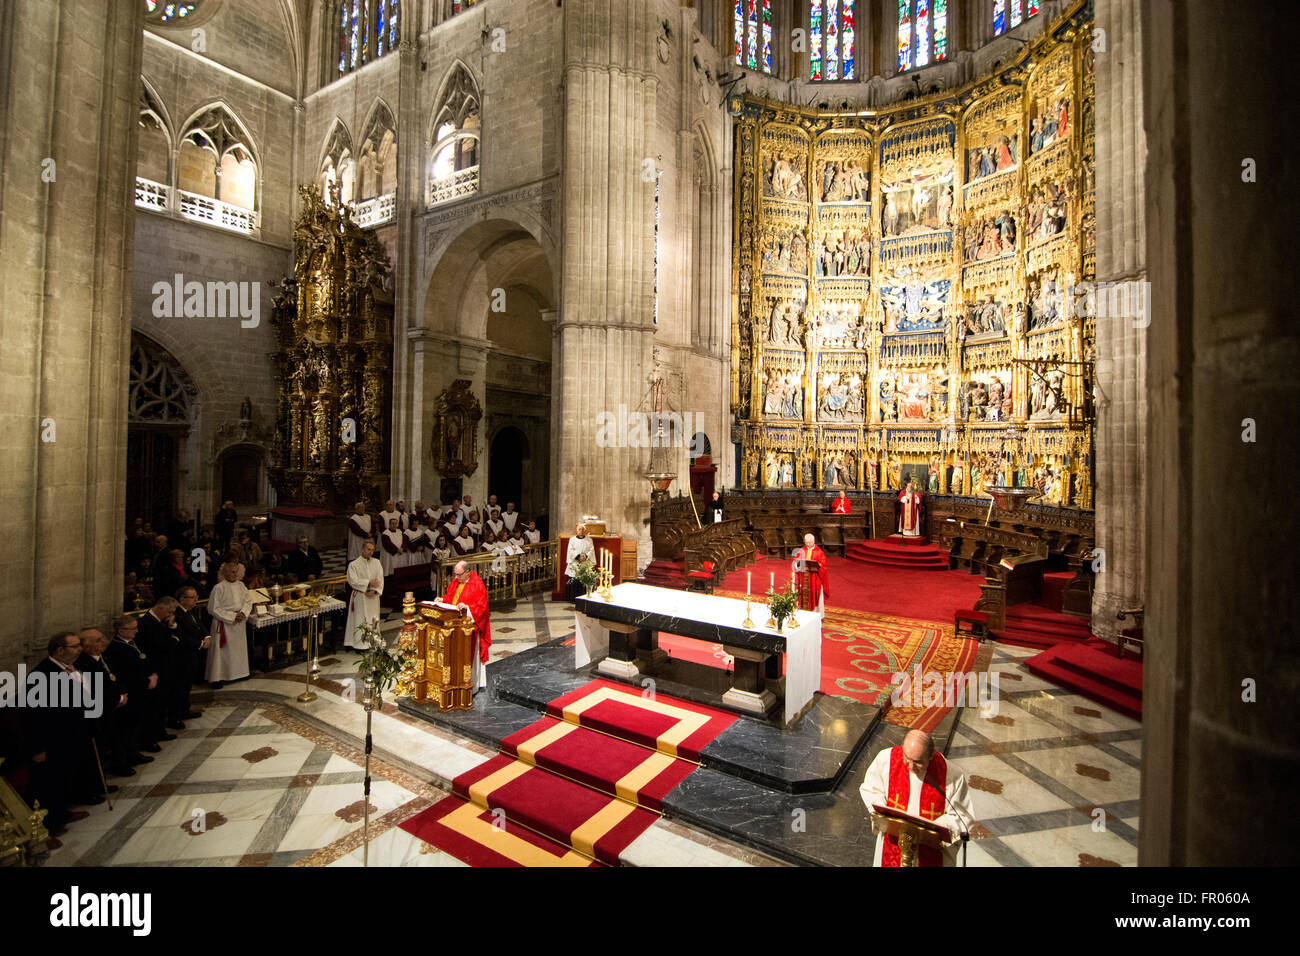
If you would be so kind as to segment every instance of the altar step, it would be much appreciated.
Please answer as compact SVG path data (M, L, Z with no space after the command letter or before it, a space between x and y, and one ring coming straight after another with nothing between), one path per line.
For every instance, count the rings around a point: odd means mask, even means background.
M402 828L474 866L549 866L620 865L622 853L659 818L663 799L696 769L700 750L734 721L736 716L662 695L647 698L626 687L605 681L592 681L547 703L547 715L501 740L501 753L453 779L453 794L402 824Z
M673 560L655 559L647 566L638 582L649 585L678 589L686 589L684 560Z
M1006 627L1001 631L994 631L993 636L997 641L1031 648L1046 649L1062 644L1080 644L1096 639L1090 630L1087 622L1077 617L1050 610L1034 603L1009 606L1006 612Z
M1113 645L1098 638L1084 643L1058 644L1025 661L1025 666L1036 674L1137 720L1142 717L1142 662L1115 657Z
M1067 586L1075 577L1074 573L1066 571L1067 572L1048 572L1043 574L1042 596L1039 602L1043 607L1056 612L1063 612L1063 595Z
M857 563L885 566L929 570L947 570L949 566L948 556L930 543L928 538L906 538L900 535L892 535L887 538L854 542L846 546L845 553L846 558Z

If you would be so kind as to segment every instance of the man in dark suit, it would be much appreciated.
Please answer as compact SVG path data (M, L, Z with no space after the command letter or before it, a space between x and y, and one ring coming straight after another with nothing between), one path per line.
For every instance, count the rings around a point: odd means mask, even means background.
M166 729L168 705L174 690L173 674L175 665L174 659L180 649L175 613L178 603L174 597L159 595L151 609L140 618L138 641L146 654L153 660L158 678L153 694L148 698L150 705L149 716L143 727L143 735L157 741L165 741L177 738Z
M91 760L89 723L85 718L88 701L72 691L70 681L77 681L80 687L90 686L73 664L81 652L81 640L72 632L60 632L52 637L47 645L48 656L32 669L31 675L39 674L48 687L43 704L24 708L24 734L32 767L31 791L33 798L49 811L44 823L52 836L57 836L67 825L74 795L87 776L87 763Z
M119 750L128 764L151 763L153 758L140 752L157 753L161 749L155 740L154 729L158 726L156 701L159 676L156 664L136 641L140 623L134 616L122 615L115 621L115 635L103 654L109 666L124 685L128 696L128 703L118 711L116 723Z
M111 668L103 655L109 641L99 629L88 627L81 630L78 635L82 643L82 653L75 665L83 674L101 676L104 700L101 715L92 722L92 735L105 773L118 776L131 776L136 773L118 750L118 734L116 728L119 710L127 704L127 695L123 682ZM98 793L100 783L97 766L87 785L90 793ZM117 787L109 786L110 793Z
M176 633L178 643L172 655L170 680L171 690L167 707L168 727L172 729L184 729L183 720L198 718L201 714L192 709L190 696L201 652L210 645L209 626L202 610L197 606L198 598L196 589L191 585L185 585L176 593L178 604L174 617L177 627Z
M297 547L294 551L287 555L284 561L284 571L295 575L299 582L313 580L322 574L323 566L322 560L317 550L309 544L309 539L304 535L300 535L297 540Z
M188 574L184 558L184 553L179 549L170 549L169 554L169 559L155 568L153 581L155 594L168 596L176 594L181 587L191 583Z

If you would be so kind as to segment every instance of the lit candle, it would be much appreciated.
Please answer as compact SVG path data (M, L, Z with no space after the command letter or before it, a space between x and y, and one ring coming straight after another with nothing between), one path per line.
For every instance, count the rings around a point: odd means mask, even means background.
M747 597L750 596L751 590L751 582L752 572L747 570Z
M791 591L796 590L796 576L794 572L792 572L791 579Z
M774 572L770 572L770 590L774 590Z

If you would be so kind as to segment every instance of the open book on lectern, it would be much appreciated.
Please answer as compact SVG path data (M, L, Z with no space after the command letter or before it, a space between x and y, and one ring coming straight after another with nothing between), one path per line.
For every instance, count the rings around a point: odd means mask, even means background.
M877 804L873 804L871 808L872 815L894 823L910 825L937 838L943 843L952 842L952 835L948 827L926 819L914 816L903 811Z

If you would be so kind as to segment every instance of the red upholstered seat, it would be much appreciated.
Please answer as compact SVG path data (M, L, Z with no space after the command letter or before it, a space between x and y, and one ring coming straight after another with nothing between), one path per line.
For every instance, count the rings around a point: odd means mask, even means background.
M955 637L969 637L981 641L988 639L988 617L986 613L975 610L957 610L955 614Z
M713 561L703 561L699 570L687 572L687 576L691 581L690 586L691 590L702 589L712 593L715 578L714 571L715 566Z

